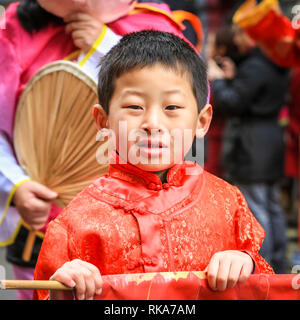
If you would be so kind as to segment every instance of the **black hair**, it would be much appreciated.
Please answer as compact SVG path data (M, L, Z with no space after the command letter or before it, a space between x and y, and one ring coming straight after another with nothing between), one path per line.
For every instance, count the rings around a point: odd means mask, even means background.
M64 24L63 19L52 14L43 9L36 0L22 0L19 4L17 8L17 12L18 18L23 28L30 33L41 30L43 28L47 27L49 24L62 25Z
M202 109L207 102L208 92L208 86L206 64L188 42L170 33L151 30L143 30L145 31L136 32L125 35L116 46L113 47L105 57L101 60L101 69L99 73L98 90L99 101L106 113L109 114L109 104L115 88L115 80L123 74L136 68L141 68L159 63L167 67L180 71L187 72L190 77L192 87L198 106L198 112Z
M232 59L235 63L239 63L240 62L242 58L241 54L240 54L237 46L234 41L235 32L232 24L225 24L217 30L215 36L215 44L216 48L224 46L226 49L225 57L226 56Z

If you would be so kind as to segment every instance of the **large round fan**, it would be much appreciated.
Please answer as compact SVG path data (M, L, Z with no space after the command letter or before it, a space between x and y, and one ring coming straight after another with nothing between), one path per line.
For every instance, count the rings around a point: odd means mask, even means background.
M97 101L97 85L79 66L72 62L66 61L57 61L42 68L30 81L23 92L18 105L15 123L14 136L16 155L20 164L28 175L35 181L39 182L58 193L58 198L53 202L64 208L72 199L78 193L94 179L107 172L107 164L99 164L96 159L96 153L100 143L96 141L97 130L92 114L92 107Z

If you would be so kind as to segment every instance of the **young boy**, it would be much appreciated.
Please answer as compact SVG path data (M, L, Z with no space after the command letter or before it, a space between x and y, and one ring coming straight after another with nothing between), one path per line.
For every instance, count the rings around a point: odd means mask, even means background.
M44 240L35 271L35 279L54 279L76 289L76 299L92 299L101 293L101 275L149 272L207 270L208 285L214 290L224 290L247 280L251 273L273 273L272 269L258 253L264 236L264 231L250 212L240 191L222 180L206 172L196 163L182 161L192 144L193 137L203 138L207 131L212 117L212 107L206 103L208 92L205 64L188 43L172 34L155 31L143 31L127 35L102 59L99 80L99 105L94 106L93 113L98 130L108 129L116 139L116 151L112 153L108 174L98 179L79 194L49 226ZM67 291L51 291L50 299L73 299L72 293ZM48 291L38 290L34 298L47 299L49 295ZM188 140L186 132L191 133Z

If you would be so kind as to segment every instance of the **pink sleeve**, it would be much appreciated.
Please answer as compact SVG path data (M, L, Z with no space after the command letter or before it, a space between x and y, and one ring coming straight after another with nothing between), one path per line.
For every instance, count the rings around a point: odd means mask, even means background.
M128 33L141 31L144 30L156 30L173 33L179 37L184 38L181 28L181 24L176 21L168 5L163 3L138 3L135 8L140 10L134 14L129 14L111 23L109 23L109 27L116 33L120 35L124 35Z
M16 99L18 94L18 90L20 81L21 72L21 68L19 65L15 49L12 43L8 39L9 35L9 31L5 29L2 30L0 30L0 72L1 76L0 85L0 130L5 131L11 139L12 137L14 116L16 104Z

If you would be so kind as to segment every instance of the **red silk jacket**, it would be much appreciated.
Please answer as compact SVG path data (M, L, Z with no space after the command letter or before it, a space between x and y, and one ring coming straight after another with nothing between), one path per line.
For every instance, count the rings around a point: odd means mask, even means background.
M249 210L243 196L237 188L203 170L199 165L189 162L175 165L168 171L167 183L162 184L161 180L153 173L144 171L130 164L119 164L117 160L115 164L110 164L109 173L99 178L81 192L48 227L42 246L35 271L35 279L48 280L53 273L66 262L75 259L81 259L97 266L102 275L155 272L204 270L215 252L227 250L241 250L249 253L255 263L255 273L273 273L272 269L258 253L264 237L264 231ZM37 299L46 299L49 292L38 289L33 296Z

